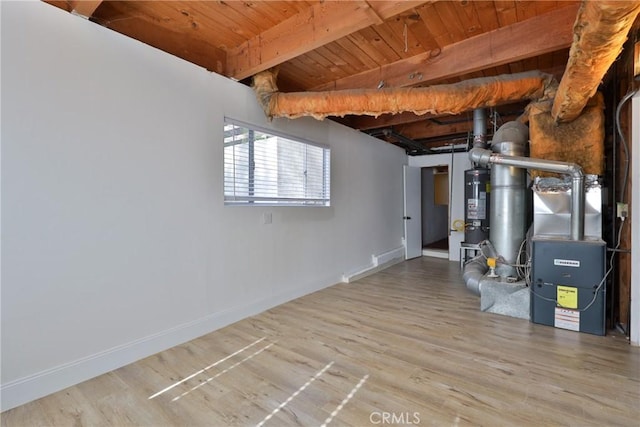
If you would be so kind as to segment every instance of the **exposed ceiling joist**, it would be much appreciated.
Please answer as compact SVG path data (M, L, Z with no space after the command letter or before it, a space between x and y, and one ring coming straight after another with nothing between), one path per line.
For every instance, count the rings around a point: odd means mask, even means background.
M470 132L473 127L472 116L469 121L461 121L453 123L439 124L429 120L426 120L405 125L397 128L398 132L407 137L413 139L423 139L455 134L462 134Z
M240 80L270 68L355 32L425 3L424 1L394 1L374 2L358 1L341 2L321 2L308 9L301 12L256 36L239 46L228 50L226 76Z
M579 5L572 4L549 13L542 14L524 21L497 29L450 45L405 59L380 67L315 87L312 91L338 90L356 88L377 88L382 81L386 87L405 87L454 77L563 49L571 45L573 38L572 28Z
M404 113L392 114L384 114L377 117L369 116L346 116L343 121L346 125L353 128L361 130L366 130L378 128L390 127L413 122L420 121L436 117L441 117L431 114L419 115L412 112L402 112Z
M467 134L473 131L473 116L470 111L463 119L450 122L438 123L436 118L404 125L396 128L397 132L411 139L416 140L428 139L441 137L449 135ZM508 114L501 117L502 121L509 121L517 119L518 114ZM486 131L489 131L489 123Z

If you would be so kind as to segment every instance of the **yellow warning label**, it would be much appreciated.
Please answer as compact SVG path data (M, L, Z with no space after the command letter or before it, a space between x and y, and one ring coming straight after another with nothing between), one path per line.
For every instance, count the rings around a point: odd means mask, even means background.
M574 287L561 286L557 286L557 302L560 307L574 309L578 309L578 289Z
M490 182L486 182L486 184L485 189L487 193L490 193L491 191L491 184Z

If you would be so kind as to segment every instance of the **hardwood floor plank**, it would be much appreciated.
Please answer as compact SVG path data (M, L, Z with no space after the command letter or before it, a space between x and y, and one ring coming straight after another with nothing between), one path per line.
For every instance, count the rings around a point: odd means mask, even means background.
M350 284L339 284L285 304L91 380L1 414L1 426L150 425L310 426L315 425L358 426L379 424L384 413L407 425L581 425L636 425L640 415L640 348L630 347L625 338L614 334L601 337L533 324L525 320L479 312L479 299L465 290L457 262L419 257Z

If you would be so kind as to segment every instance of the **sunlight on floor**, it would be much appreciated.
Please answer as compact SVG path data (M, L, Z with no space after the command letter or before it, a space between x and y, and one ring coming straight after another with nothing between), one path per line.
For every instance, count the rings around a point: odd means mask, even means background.
M248 345L224 358L219 360L208 366L169 386L162 390L150 396L148 399L153 399L158 396L170 390L204 372L220 364L259 343L267 337L263 337Z

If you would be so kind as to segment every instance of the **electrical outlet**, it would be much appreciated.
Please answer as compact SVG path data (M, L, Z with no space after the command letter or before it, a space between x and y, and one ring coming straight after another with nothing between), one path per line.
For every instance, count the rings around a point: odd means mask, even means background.
M272 224L272 213L270 212L265 212L267 213L263 213L262 220L263 224L268 225L268 224Z
M628 204L626 203L618 202L616 208L617 206L617 212L616 216L619 218L626 218L628 215Z

